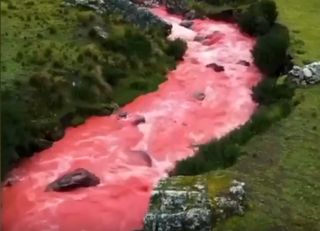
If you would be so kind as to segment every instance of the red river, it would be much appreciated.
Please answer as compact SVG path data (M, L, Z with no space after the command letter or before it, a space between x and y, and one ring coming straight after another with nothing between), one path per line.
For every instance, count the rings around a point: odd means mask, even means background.
M166 81L160 85L157 91L141 96L121 109L129 113L127 118L120 118L115 114L110 116L89 118L83 125L73 128L68 128L65 137L48 149L36 154L11 172L18 181L12 186L2 188L3 210L2 230L7 231L132 231L142 227L143 218L147 211L150 197L153 188L160 179L167 176L168 170L172 169L176 161L188 157L196 152L195 144L201 144L224 135L247 121L257 106L251 97L251 88L260 81L261 75L252 62L251 50L255 42L253 38L248 37L240 33L236 25L209 20L194 20L194 25L189 29L178 25L182 19L177 16L170 15L160 8L155 8L151 11L173 25L170 39L179 37L187 41L188 47L183 61L178 64L176 69L168 73ZM97 187L83 188L68 192L45 192L46 185L63 174L76 168L84 168L92 172L100 178L101 182ZM142 156L133 151L144 151L150 154L153 163L151 167ZM217 72L205 66L211 63L217 63L226 69L222 72ZM144 116L147 122L132 126L132 120L139 116ZM195 99L194 92L203 92L206 98L202 101ZM205 41L194 41L195 36L206 36ZM248 66L239 64L240 60L248 61L252 65Z

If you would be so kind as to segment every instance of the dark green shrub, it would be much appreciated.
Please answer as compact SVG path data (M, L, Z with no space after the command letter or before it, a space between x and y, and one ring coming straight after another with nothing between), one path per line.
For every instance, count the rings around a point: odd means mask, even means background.
M285 63L287 55L287 50L289 46L289 33L287 29L283 26L277 24L265 35L258 38L255 46L253 49L253 53L254 61L257 66L264 74L268 75L272 75L277 73Z
M57 32L57 31L56 27L52 26L49 26L48 30L50 34L56 34Z
M187 45L185 41L181 39L176 39L174 40L169 42L168 48L166 49L166 53L170 56L174 57L175 60L182 60L183 58L183 56L187 48Z
M275 22L277 18L278 12L277 14L276 4L271 0L261 0L251 5L243 12L238 16L238 20L237 20L242 31L243 31L251 35L262 35L268 32Z
M253 89L254 93L253 97L255 101L259 102L259 104L268 105L275 103L280 99L290 99L293 97L294 93L294 88L291 84L287 83L281 84L277 84L277 79L273 78L266 78Z

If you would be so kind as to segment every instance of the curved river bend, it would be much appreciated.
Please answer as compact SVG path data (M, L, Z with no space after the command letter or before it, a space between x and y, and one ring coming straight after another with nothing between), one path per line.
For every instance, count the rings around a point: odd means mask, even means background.
M3 230L8 231L130 231L142 227L142 220L148 208L148 204L152 189L159 179L166 176L168 170L172 168L175 162L195 153L193 145L207 142L214 138L219 138L248 120L256 108L256 104L251 100L251 88L260 81L260 73L252 63L251 50L254 44L254 40L241 34L235 25L207 20L194 20L194 24L190 30L180 26L181 18L169 15L161 8L151 10L156 14L173 25L171 38L179 37L187 41L188 47L183 61L177 65L177 68L168 74L167 81L160 85L158 91L141 96L123 108L129 115L124 119L114 115L103 117L92 117L79 127L67 129L65 137L50 148L35 155L21 164L12 174L19 180L13 186L3 188ZM64 193L43 192L47 185L65 172L80 167L87 169L101 178L101 184L96 187L86 188ZM214 63L224 66L225 72L216 72L205 65ZM135 150L149 152L153 162L152 166ZM141 115L145 117L146 122L136 126L132 125L132 120ZM201 101L194 98L196 92L205 92L205 99ZM207 39L201 42L194 41L195 36L207 36ZM236 63L242 60L250 62L250 67Z

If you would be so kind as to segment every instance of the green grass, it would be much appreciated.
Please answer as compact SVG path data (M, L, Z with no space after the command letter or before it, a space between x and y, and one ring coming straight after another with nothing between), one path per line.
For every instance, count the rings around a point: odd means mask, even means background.
M319 11L320 7L320 1L314 0L307 0L303 1L297 0L276 0L277 5L280 13L280 21L289 26L290 29L295 40L302 41L304 42L304 45L300 48L306 53L302 55L296 54L296 61L301 63L304 60L320 60L320 53L319 49L320 45L320 27L318 26L320 23Z
M237 163L225 172L227 176L247 182L249 201L249 209L243 217L234 217L219 224L216 230L221 231L316 231L320 230L320 152L320 85L310 87L296 90L295 98L301 102L288 117L276 123L265 133L255 137L243 147L247 154L239 159ZM293 50L304 49L304 55L295 54L295 62L301 63L305 60L320 60L320 43L319 12L320 2L316 0L301 1L297 0L277 0L280 16L280 21L288 26L295 38L304 42L303 47L300 42L293 42ZM209 187L214 187L216 181L209 181Z

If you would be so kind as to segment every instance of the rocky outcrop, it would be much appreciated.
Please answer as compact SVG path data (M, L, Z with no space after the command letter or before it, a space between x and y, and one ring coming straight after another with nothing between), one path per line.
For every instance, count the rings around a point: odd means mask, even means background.
M245 184L234 179L231 183L227 183L226 188L213 196L208 191L204 178L196 177L191 180L188 177L180 176L166 179L161 181L153 192L148 213L144 219L144 231L211 231L217 222L234 215L243 215L246 207L245 200L246 199Z
M120 13L124 18L124 19L137 25L143 28L148 28L154 26L160 27L164 30L166 34L170 33L172 26L164 21L159 17L149 12L147 8L134 3L128 0L66 0L66 5L87 7L93 9L99 13Z
M85 169L81 168L77 169L74 170L74 171L67 173L63 175L51 183L47 186L46 191L54 191L61 192L73 190L80 187L90 187L98 185L100 183L100 179L92 173Z
M320 62L313 62L313 63L303 66L305 67L300 67L295 65L288 73L288 77L295 83L298 85L312 85L320 82Z
M236 181L238 180L233 180L230 187L228 192L221 192L218 196L214 198L214 211L215 211L214 215L216 222L230 217L236 215L243 215L246 207L245 198L246 200L245 184L244 182Z
M144 230L147 231L212 231L212 216L211 203L208 196L207 190L204 183L200 181L196 182L196 184L190 186L184 185L179 183L180 177L175 177L160 182L157 188L153 191L149 212L144 219Z
M185 27L188 28L192 27L193 23L193 21L189 20L183 20L180 24L180 25Z

